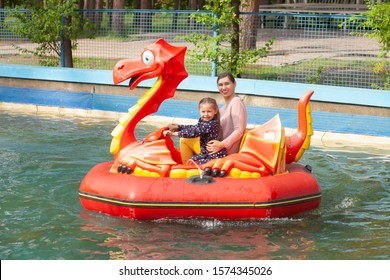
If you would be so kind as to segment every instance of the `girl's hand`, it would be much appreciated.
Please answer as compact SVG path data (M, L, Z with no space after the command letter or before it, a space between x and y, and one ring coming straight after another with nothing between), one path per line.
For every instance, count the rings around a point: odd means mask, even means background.
M163 133L164 137L169 136L178 136L178 132L173 132L169 130L167 130L163 131Z
M167 130L163 131L164 138L165 137L173 135L171 134L173 133L169 130Z
M173 132L178 131L178 124L175 124L171 123L173 124L168 124L168 126L167 126L170 131Z
M212 140L208 142L206 146L207 150L212 154L213 154L223 149L224 148L224 144L220 141L216 140Z

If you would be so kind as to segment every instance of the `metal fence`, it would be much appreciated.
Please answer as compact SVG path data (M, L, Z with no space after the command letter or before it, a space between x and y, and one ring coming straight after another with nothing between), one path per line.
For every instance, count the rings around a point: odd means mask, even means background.
M291 14L261 12L263 13L243 13L242 17L252 17L257 28L256 45L260 49L269 39L274 38L271 54L248 66L241 77L268 80L318 84L364 88L372 88L374 84L382 87L389 72L389 58L378 71L378 56L380 47L377 41L366 37L351 35L351 31L356 31L355 26L350 23L340 27L350 16L347 15L301 14L297 13ZM159 38L163 38L172 44L186 45L190 51L195 46L177 37L196 32L212 36L213 32L211 27L197 23L190 17L193 11L165 11L115 10L95 10L91 11L80 11L84 17L88 17L96 25L97 31L94 39L80 38L77 42L77 49L73 52L75 68L111 69L118 60L126 58L138 58L142 49ZM40 59L26 52L21 52L20 48L34 50L37 46L12 32L10 27L15 21L5 9L0 15L0 63L39 65ZM211 63L203 61L191 61L186 58L186 67L189 74L206 75L211 75Z

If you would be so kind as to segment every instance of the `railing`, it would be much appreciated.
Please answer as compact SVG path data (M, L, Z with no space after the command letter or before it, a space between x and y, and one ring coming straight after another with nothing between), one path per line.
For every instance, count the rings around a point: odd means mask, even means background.
M284 4L262 5L259 7L259 11L262 12L266 11L271 12L297 13L313 13L336 14L349 15L354 14L358 14L368 10L367 5L363 4L356 4L334 3L327 3L321 2L323 3L298 3Z
M348 24L341 28L340 25L348 19L349 15L338 15L307 13L294 14L274 12L261 12L257 13L242 13L243 18L250 16L254 17L257 28L254 34L256 41L256 46L260 48L271 38L275 39L271 54L246 68L241 77L269 80L366 88L371 88L373 84L381 86L384 82L383 72L377 71L376 65L380 48L377 41L360 36L351 35L351 31L356 31L355 26ZM162 37L172 44L187 45L190 52L195 46L177 38L194 32L212 35L212 28L195 22L190 16L194 11L171 11L109 10L79 11L96 23L97 30L95 39L81 38L77 40L78 45L73 54L75 68L111 69L118 60L125 58L138 58L142 49L149 44ZM0 63L39 65L39 59L27 53L20 52L16 47L21 47L32 50L38 46L13 33L9 27L14 19L9 16L8 11L3 10L0 14ZM204 75L211 75L212 63L203 61L191 62L186 58L186 67L189 74Z

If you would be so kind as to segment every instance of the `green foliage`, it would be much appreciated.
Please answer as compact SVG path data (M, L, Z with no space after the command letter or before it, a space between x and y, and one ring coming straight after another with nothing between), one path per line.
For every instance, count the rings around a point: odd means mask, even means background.
M390 1L388 0L386 2L373 4L369 1L366 2L370 10L365 14L367 18L362 24L362 27L367 27L372 29L372 32L368 33L365 33L365 36L377 39L381 47L381 52L378 57L382 60L375 65L374 72L380 75L383 78L384 84L383 88L377 85L372 85L378 89L390 89L390 71L389 64L386 60L386 56L390 51Z
M49 66L57 66L59 63L59 58L61 54L61 38L65 33L72 43L72 49L77 49L77 38L82 34L90 38L94 37L94 29L88 21L82 21L79 15L75 10L77 7L72 0L46 0L46 7L40 6L34 6L30 11L25 11L20 8L13 12L12 16L17 20L17 24L11 25L10 28L17 34L22 37L27 38L30 42L38 44L34 51L26 48L15 46L18 50L24 53L30 53L39 58L42 65Z
M305 78L307 83L314 84L319 84L321 81L321 77L323 70L323 66L319 65L321 66L318 66L317 70L316 70L314 75L309 75Z
M382 87L378 85L374 84L371 86L377 89L385 89L389 90L390 88L390 65L388 61L387 61L383 58L380 62L376 63L374 67L374 73L382 77L384 85L383 87Z
M377 39L381 47L381 52L380 57L385 57L390 50L390 1L388 0L382 3L378 3L372 4L371 1L365 0L369 10L363 15L367 18L364 20L354 16L349 19L350 22L360 23L357 26L358 29L369 30L369 31L363 33L365 37ZM361 33L354 33L355 35L358 34L360 35Z
M390 51L390 0L386 0L382 3L378 3L372 4L370 0L365 0L369 10L365 13L363 15L351 17L347 22L357 23L356 28L364 31L363 33L358 31L356 32L352 32L353 35L361 35L370 38L376 39L379 43L381 48L381 52L378 56L381 60L375 67L374 72L381 75L384 81L384 87L374 85L372 86L378 89L390 89L390 75L389 66L386 60L386 56Z
M158 0L154 2L154 9L169 10L174 10L174 1L164 0Z
M257 62L259 59L267 56L271 50L274 39L268 40L263 48L256 49L242 50L235 52L232 48L232 42L238 35L231 30L234 23L240 23L240 18L235 13L235 9L231 4L231 0L218 0L220 1L210 0L203 8L209 12L201 12L193 13L191 17L198 23L210 27L211 32L208 35L195 32L185 36L179 36L178 39L182 39L195 45L195 49L188 51L188 56L191 62L198 62L207 61L216 63L217 72L230 70L234 76L239 76L247 65Z

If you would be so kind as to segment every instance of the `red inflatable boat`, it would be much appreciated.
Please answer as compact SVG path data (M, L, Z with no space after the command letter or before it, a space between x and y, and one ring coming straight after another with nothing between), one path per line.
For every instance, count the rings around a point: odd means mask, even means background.
M256 218L272 218L289 217L318 207L320 203L321 193L317 182L307 169L297 164L290 165L286 174L275 176L269 176L259 179L250 178L246 179L216 178L206 176L201 179L197 177L187 179L132 176L120 175L108 172L113 162L100 163L92 169L84 179L79 193L82 204L86 209L93 210L112 215L145 220L167 218L203 218L226 219L230 220Z
M117 127L113 130L110 150L114 157L114 161L97 164L86 176L81 184L79 194L81 204L87 209L111 215L146 220L168 218L206 218L236 220L241 219L290 217L319 207L321 198L321 190L309 167L296 163L310 146L310 139L312 134L311 115L309 101L314 91L309 91L303 94L298 103L298 128L296 133L286 137L278 116L266 123L246 132L242 140L239 153L211 161L203 165L183 164L180 155L171 138L162 136L164 128L149 135L141 141L137 140L134 133L137 123L145 117L157 111L159 106L164 100L173 96L177 86L187 75L184 66L185 47L175 47L160 39L155 43L150 45L143 51L139 60L123 60L118 62L114 69L114 82L118 83L130 79L130 89L134 89L142 80L157 77L155 85L119 121ZM213 176L207 174L211 169Z

